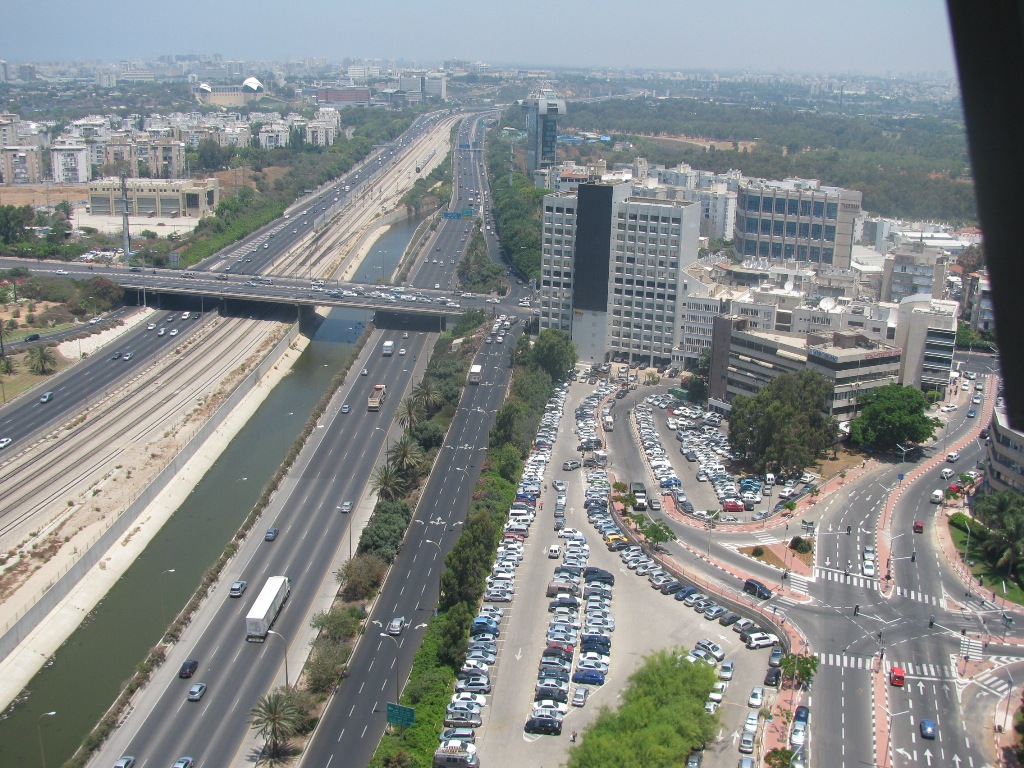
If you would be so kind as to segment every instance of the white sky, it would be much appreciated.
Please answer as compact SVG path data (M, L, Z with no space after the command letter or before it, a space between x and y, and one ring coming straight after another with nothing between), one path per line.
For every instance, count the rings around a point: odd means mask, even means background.
M389 0L355 3L350 0L179 0L173 3L128 2L124 0L71 0L51 6L44 16L8 13L0 28L0 58L11 62L85 59L118 60L168 54L197 53L252 60L318 57L339 61L344 58L400 59L423 64L456 58L533 67L578 66L790 72L886 74L956 72L944 0L615 0Z

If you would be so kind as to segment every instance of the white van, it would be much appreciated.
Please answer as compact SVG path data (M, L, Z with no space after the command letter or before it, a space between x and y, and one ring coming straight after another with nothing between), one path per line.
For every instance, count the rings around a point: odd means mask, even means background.
M765 476L765 484L768 486L773 486L775 482L775 477L773 473L767 473Z
M560 555L560 545L556 544L548 547L548 559L557 559Z
M944 491L940 490L936 490L931 493L930 502L934 504L939 504L943 502L944 496Z

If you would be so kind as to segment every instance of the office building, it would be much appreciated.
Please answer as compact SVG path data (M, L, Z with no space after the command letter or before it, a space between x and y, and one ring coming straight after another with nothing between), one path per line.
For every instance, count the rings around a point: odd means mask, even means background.
M964 319L974 331L994 331L994 309L990 283L987 273L983 271L971 273L964 276L962 295L963 313Z
M775 181L745 179L738 184L737 210L733 238L735 251L743 258L755 257L798 262L811 265L833 266L845 269L850 267L856 222L861 215L861 195L859 191L823 186L816 180L794 179Z
M213 214L219 201L219 182L215 177L201 180L177 180L127 179L128 212L130 216L176 217L202 217ZM89 212L94 215L119 216L123 213L121 180L116 178L106 178L91 182L88 187Z
M10 185L19 184L37 184L42 182L42 162L40 148L36 146L4 146L0 151L0 175L4 184Z
M831 393L825 407L826 412L840 420L853 419L863 396L877 388L898 382L901 353L899 348L875 341L860 333L847 331L803 335L776 331L753 330L747 318L731 315L714 318L711 364L709 378L709 408L727 414L736 395L751 397L780 374L811 370L822 374L831 384Z
M531 96L522 102L527 111L527 145L526 150L527 172L532 175L534 171L555 164L557 157L557 116L566 114L565 101L559 98L554 91L545 90Z
M570 334L581 360L600 363L610 358L659 365L670 365L681 336L681 326L689 282L684 270L696 261L699 207L685 203L666 204L630 196L630 184L581 184L576 194L547 195L544 200L540 321L543 328L558 328Z

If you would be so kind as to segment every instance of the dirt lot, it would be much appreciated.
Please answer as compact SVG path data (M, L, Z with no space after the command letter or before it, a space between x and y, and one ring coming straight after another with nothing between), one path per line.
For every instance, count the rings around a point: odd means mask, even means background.
M717 150L732 150L735 142L729 141L707 139L699 137L650 135L644 135L648 138L656 142L671 144L686 144L706 148L713 147ZM738 141L740 151L747 151L757 146L757 142L752 141Z
M256 185L252 178L252 170L243 168L220 171L213 174L219 181L222 194L245 185L255 189ZM285 167L270 166L263 169L262 173L265 177L268 184L272 185L275 180L284 176L290 170Z
M87 185L0 185L0 204L20 206L26 204L36 206L55 203L65 200L71 202L85 201L87 197Z

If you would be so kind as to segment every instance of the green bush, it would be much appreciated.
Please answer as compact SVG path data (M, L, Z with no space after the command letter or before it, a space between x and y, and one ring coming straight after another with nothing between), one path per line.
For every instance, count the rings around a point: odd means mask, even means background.
M752 556L756 558L763 557L764 555L764 548L758 545L753 548L752 552Z

